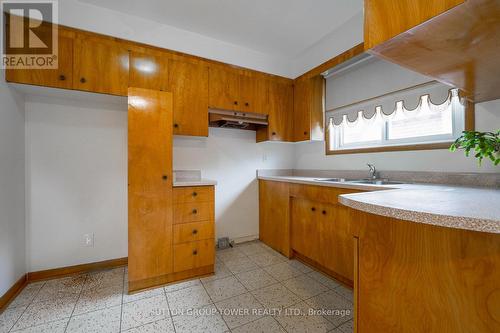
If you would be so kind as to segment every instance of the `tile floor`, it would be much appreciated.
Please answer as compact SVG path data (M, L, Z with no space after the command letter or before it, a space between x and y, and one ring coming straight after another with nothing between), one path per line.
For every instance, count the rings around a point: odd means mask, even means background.
M330 332L342 333L352 332L352 291L320 273L294 260L289 260L260 242L256 241L238 245L231 249L217 251L216 272L214 276L171 285L132 295L126 295L127 270L121 268L43 282L29 284L0 316L0 333L13 332L45 332L49 333L68 332L127 332L131 333L160 332Z

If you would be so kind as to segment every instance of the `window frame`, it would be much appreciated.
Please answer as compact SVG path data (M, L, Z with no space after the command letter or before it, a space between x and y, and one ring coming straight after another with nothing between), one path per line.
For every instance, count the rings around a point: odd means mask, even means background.
M353 145L347 148L332 150L330 148L331 144L330 139L330 127L328 118L325 113L325 154L328 155L353 154L362 153L368 153L392 151L413 151L422 150L445 149L449 148L450 146L455 140L451 138L449 139L443 138L442 141L438 140L434 142L417 143L405 142L404 141L409 139L397 139L402 141L397 144L372 147L365 147ZM464 131L473 131L475 128L475 111L474 104L466 99L464 107L464 113L463 117L464 123ZM385 126L381 126L384 132L387 131L387 123ZM454 114L453 119L454 124L457 118ZM441 134L434 137L444 137ZM366 145L366 142L362 144ZM415 138L410 139L414 140Z

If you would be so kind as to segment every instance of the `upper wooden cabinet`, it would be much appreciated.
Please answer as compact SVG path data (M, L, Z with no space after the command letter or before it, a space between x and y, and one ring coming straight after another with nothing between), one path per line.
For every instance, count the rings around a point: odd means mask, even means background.
M168 91L169 76L168 65L168 58L166 55L158 54L149 54L131 51L129 57L129 61L130 65L129 70L129 87L137 87L155 90Z
M74 59L73 66L74 70L73 79L73 85L74 89L115 95L127 96L129 64L129 52L126 45L113 39L78 33L74 42Z
M247 73L241 73L238 70L226 69L214 66L210 68L209 81L209 107L217 109L268 114L268 109L267 105L268 99L268 82L266 79L251 75Z
M58 33L58 69L8 69L5 74L7 82L12 82L50 87L71 89L73 84L73 41L74 33L63 29L60 29Z
M369 49L402 33L464 2L464 0L364 0L365 9L364 28L364 41L365 49Z
M445 0L433 1L365 0L365 47L373 54L412 70L431 77L450 85L460 88L469 99L478 102L500 98L500 56L500 2L496 0Z
M174 60L169 61L169 90L172 91L174 99L174 134L181 135L204 136L208 136L208 68L206 65Z
M320 75L309 78L299 78L294 81L294 99L293 136L293 141L324 140L324 88L325 90L324 78Z
M293 141L293 98L293 85L290 83L286 83L272 80L268 82L269 88L269 93L267 109L268 111L268 126L257 130L257 142L266 141Z

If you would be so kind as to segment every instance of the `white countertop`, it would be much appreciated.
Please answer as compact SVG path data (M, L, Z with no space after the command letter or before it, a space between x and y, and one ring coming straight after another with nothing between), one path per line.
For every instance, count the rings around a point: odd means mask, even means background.
M196 180L177 180L173 182L173 187L181 187L200 186L213 186L217 185L217 182L213 180L205 179L198 179Z
M339 195L339 201L346 206L370 213L414 222L461 229L493 233L500 233L500 189L490 188L478 188L430 184L375 185L340 183L319 181L312 177L280 176L259 176L259 179L324 186L355 189L369 192Z

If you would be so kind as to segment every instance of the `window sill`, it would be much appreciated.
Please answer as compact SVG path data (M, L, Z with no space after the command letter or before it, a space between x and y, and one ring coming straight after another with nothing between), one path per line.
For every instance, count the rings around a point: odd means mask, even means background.
M448 149L453 142L452 140L448 142L431 143L419 144L414 144L394 146L385 146L379 147L361 148L351 149L335 150L331 151L327 147L326 154L327 155L352 154L367 153L403 151L431 150L438 149Z

